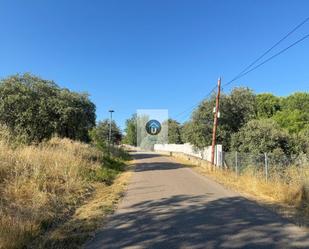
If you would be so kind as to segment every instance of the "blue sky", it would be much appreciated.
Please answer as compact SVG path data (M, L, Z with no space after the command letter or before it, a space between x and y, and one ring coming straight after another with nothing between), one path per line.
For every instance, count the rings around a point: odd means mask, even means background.
M29 72L54 81L63 87L82 92L87 91L96 105L98 119L108 118L108 109L113 108L116 121L123 127L125 120L138 109L156 108L167 108L171 117L187 109L205 96L216 83L217 77L222 76L223 83L228 81L263 52L309 15L309 1L291 0L259 0L233 1L163 0L150 1L124 0L94 0L90 1L82 0L30 0L26 1L0 0L0 27L1 31L0 48L0 77L3 78L11 74ZM258 92L268 92L284 96L296 91L309 91L309 38L303 42L230 86L247 86ZM277 48L283 48L299 38L309 33L309 22ZM188 112L176 117L180 122L189 117Z

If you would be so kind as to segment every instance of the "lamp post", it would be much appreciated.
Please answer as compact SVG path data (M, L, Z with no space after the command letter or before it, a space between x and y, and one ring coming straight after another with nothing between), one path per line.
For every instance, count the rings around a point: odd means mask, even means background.
M110 151L111 144L112 134L112 115L114 111L115 110L109 110L110 114L110 118L109 133L109 153Z

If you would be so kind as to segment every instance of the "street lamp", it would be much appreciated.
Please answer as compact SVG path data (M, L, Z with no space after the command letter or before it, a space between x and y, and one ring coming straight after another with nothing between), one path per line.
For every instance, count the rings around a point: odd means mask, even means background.
M112 112L113 114L114 110L109 110L110 114L110 118L109 133L109 148L111 145L112 131Z

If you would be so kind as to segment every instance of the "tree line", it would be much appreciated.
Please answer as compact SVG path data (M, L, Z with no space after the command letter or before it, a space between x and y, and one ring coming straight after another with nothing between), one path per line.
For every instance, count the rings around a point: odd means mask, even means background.
M105 148L109 141L109 129L110 121L106 119L96 123L95 105L90 99L88 93L78 93L58 86L54 81L46 80L30 74L14 75L0 80L0 126L8 128L14 139L26 143L37 143L55 136L64 137L85 142L91 141ZM217 136L217 142L223 145L225 151L235 151L253 153L274 153L287 155L305 153L309 153L309 93L303 92L298 92L285 97L279 97L269 93L256 94L250 88L234 88L230 93L221 93L220 104L220 114ZM172 119L168 119L168 142L178 144L189 143L200 149L211 145L213 122L213 108L215 104L215 93L210 97L203 100L193 112L190 119L182 124ZM125 137L114 121L112 123L112 132L111 143L116 144L121 142L136 145L137 140L136 127L136 115L132 115L126 122Z
M222 93L220 99L220 115L217 136L217 143L222 144L225 151L236 151L256 154L265 152L286 155L305 153L309 153L309 93L303 92L298 92L285 97L279 97L269 93L255 94L250 88L235 88L229 93ZM198 148L203 148L211 145L214 113L213 115L213 108L215 105L215 93L210 98L204 99L192 113L190 120L182 124L173 119L169 119L169 135L168 133L169 143L185 143L189 142ZM136 142L136 117L134 114L126 123L126 134L124 142L134 145Z
M96 106L90 99L88 93L77 93L64 88L59 87L54 81L46 80L31 74L26 74L10 76L0 81L0 127L8 129L15 141L22 143L38 143L44 140L48 140L53 136L64 137L85 142L94 141L101 144L108 142L109 120L104 120L96 124ZM112 142L115 143L121 140L121 131L113 121L112 128Z

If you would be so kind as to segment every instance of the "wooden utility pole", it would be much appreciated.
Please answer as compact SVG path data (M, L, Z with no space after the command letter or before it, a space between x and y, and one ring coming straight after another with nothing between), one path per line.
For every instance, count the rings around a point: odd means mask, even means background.
M218 81L218 90L216 100L216 104L214 114L214 121L213 130L212 143L211 160L212 165L214 165L215 153L216 138L216 134L218 122L219 104L220 95L221 83L221 78L219 78Z

